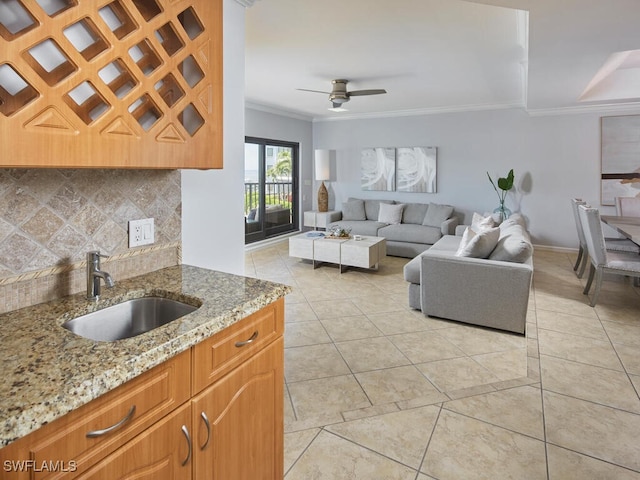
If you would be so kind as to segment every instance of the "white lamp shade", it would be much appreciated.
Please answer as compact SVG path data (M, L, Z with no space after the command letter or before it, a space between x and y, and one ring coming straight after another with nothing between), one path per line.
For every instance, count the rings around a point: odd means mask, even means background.
M330 180L330 150L315 150L315 176L316 180L321 181Z

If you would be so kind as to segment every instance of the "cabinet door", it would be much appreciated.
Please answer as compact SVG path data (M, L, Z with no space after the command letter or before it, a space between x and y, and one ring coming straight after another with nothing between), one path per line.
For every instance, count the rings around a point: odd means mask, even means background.
M96 465L96 466L78 478L96 480L122 480L126 479L147 480L167 479L180 480L190 480L192 475L191 418L191 405L187 403L180 408L160 421ZM190 435L188 440L186 432Z
M267 347L194 398L192 412L195 435L194 444L194 478L213 480L279 480L283 478L283 341L282 336Z

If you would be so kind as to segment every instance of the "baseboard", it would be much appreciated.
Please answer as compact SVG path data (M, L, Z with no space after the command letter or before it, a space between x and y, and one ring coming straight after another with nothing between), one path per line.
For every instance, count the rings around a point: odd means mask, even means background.
M545 245L538 245L534 244L534 255L536 250L549 251L549 252L562 253L577 253L579 249L575 248L561 247Z

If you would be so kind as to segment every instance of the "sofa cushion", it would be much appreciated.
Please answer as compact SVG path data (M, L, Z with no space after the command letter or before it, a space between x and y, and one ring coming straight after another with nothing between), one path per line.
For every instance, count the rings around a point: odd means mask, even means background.
M366 220L366 215L365 213L364 200L355 199L354 200L350 200L342 204L342 220Z
M426 214L422 224L428 226L436 227L440 228L441 224L446 220L451 217L453 211L453 207L449 205L442 205L438 204L430 203Z
M375 221L366 220L362 221L344 221L334 222L328 225L328 230L335 226L339 226L342 228L351 229L350 232L353 235L357 235L378 236L378 231L380 228L385 226L386 224Z
M425 217L429 206L428 204L412 203L407 203L404 208L403 213L402 223L409 224L414 224L421 225Z
M381 203L379 206L379 211L378 222L389 224L400 224L402 220L402 215L405 204L389 204Z
M393 225L384 226L378 230L378 236L384 237L389 241L394 241L427 244L433 244L439 240L442 236L440 228L411 224L397 224Z
M490 255L488 259L518 263L523 263L529 259L534 251L528 234L524 228L518 224L513 224L508 227L501 230L501 234L498 242L493 251ZM510 222L509 219L502 223Z
M498 242L500 234L500 230L499 227L477 231L468 226L462 237L456 256L464 257L483 258L488 258L489 256L496 246Z
M519 225L526 230L526 224L523 216L518 213L514 213L507 219L503 221L500 225L501 231L503 231L508 228L514 225Z

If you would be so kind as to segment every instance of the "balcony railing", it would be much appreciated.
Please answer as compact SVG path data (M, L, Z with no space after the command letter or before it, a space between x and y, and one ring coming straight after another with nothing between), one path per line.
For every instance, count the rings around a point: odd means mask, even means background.
M265 182L265 205L280 205L285 208L292 209L293 193L293 182ZM245 182L245 200L244 211L247 216L252 209L258 208L260 199L260 183L249 183Z

